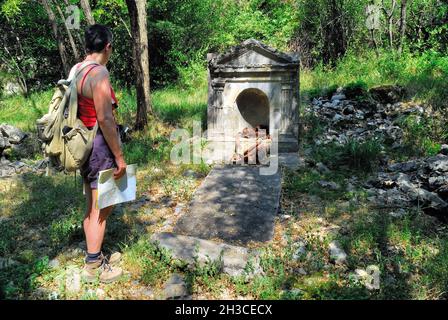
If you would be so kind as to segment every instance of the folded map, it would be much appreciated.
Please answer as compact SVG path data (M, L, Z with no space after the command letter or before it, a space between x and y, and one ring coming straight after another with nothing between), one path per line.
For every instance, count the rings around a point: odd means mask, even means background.
M104 170L99 172L97 199L97 208L100 209L116 204L136 200L136 164L132 164L126 166L126 174L119 179L114 179L113 174L115 169Z

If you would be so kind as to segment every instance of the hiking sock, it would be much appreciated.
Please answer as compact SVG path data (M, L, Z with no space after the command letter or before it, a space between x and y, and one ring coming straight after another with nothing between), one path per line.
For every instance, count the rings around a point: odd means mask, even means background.
M89 263L89 262L93 262L97 261L100 257L101 255L101 251L97 252L99 253L89 253L87 252L86 262Z

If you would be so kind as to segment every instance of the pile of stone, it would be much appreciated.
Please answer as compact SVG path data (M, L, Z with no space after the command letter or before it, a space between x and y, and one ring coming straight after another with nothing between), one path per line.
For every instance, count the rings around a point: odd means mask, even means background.
M28 172L34 172L45 169L46 165L44 159L33 163L20 161L19 160L13 161L8 160L4 154L12 150L19 158L29 156L30 152L32 153L38 144L37 140L30 137L30 134L24 132L18 128L11 125L2 123L0 126L0 177L5 177Z
M9 177L14 175L26 173L31 172L44 172L47 166L47 165L45 160L40 160L32 162L28 162L26 163L22 161L17 160L12 162L4 157L0 157L0 177Z
M409 208L419 206L424 212L434 215L448 217L448 145L443 145L440 153L434 156L398 163L391 164L386 167L384 171L378 173L376 177L367 181L365 186L370 196L368 199L380 207L388 207L395 209Z
M398 101L402 96L402 89L397 86L383 86L370 89L369 92L360 92L361 97L346 93L344 88L338 88L334 95L329 99L321 97L313 100L311 104L307 106L305 112L316 116L325 126L324 133L315 140L316 145L324 145L333 142L344 144L351 140L362 142L374 138L381 139L390 143L394 147L398 147L402 143L403 135L403 130L395 123L398 115L408 114L413 113L418 115L422 115L426 112L422 106L410 103L403 103Z
M0 156L1 156L4 150L10 148L14 145L18 145L22 143L23 141L27 136L28 135L21 130L11 125L6 124L2 123L1 125L0 123Z

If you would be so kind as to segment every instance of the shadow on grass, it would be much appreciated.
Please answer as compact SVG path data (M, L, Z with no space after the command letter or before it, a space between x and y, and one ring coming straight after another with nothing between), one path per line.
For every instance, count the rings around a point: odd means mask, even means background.
M17 183L9 191L3 192L4 198L0 202L3 211L7 213L0 224L0 256L18 261L17 265L12 265L2 269L0 275L0 299L29 299L37 288L35 278L49 270L48 261L62 254L67 254L73 258L78 257L80 253L79 249L85 250L84 234L82 224L85 211L85 199L82 193L82 185L79 175L75 184L74 175L66 176L60 174L50 177L41 176L34 174L26 174L16 177ZM132 219L123 219L121 210L115 210L108 220L108 226L103 247L103 252L108 253L118 250L121 244L133 241ZM75 251L75 257L71 253Z
M429 291L434 290L440 292L446 297L446 289L448 285L448 273L445 268L448 262L447 238L436 231L437 226L441 223L423 214L411 211L407 217L396 219L387 214L392 210L381 210L369 214L368 218L359 222L348 234L343 236L342 240L349 252L355 252L361 240L371 244L365 255L349 256L349 266L352 271L358 268L364 269L369 265L377 265L380 269L380 289L372 292L371 299L397 299L401 300L427 298L431 299L438 298ZM437 247L437 254L430 253L433 246Z

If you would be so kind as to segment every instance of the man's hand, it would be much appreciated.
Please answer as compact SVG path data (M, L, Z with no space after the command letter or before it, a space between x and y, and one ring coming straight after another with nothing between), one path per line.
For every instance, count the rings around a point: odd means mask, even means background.
M123 158L124 157L119 157L121 158L116 158L115 161L117 165L117 167L114 172L114 179L118 179L122 177L126 172L126 163Z

